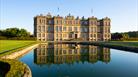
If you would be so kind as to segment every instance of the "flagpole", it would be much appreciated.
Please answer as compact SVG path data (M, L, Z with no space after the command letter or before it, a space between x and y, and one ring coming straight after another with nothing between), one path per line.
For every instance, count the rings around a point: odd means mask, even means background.
M91 9L91 14L93 17L93 9Z
M58 16L59 14L59 6L57 10L58 10Z

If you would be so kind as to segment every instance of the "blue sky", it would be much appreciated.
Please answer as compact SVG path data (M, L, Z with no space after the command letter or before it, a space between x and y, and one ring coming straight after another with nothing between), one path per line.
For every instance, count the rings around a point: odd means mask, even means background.
M80 17L84 16L86 17L95 16L100 19L107 16L107 17L111 18L112 22L111 23L111 32L120 32L133 31L137 31L138 29L138 1L136 0L0 0L0 29L3 29L11 27L15 27L24 28L28 30L29 32L33 33L33 17L42 13L42 14L46 14L49 12L53 15L61 14L59 15L64 16L65 16L69 14L70 13L76 17L76 16L80 16ZM91 13L91 9L93 9L93 14ZM59 6L59 10L58 12L58 8Z

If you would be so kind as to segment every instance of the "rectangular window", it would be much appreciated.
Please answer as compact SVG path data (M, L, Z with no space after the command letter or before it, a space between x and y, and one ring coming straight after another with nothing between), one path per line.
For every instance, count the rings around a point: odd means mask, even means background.
M63 50L63 54L66 54L66 50Z
M91 37L93 37L93 34L91 34Z
M107 26L107 24L108 23L104 22L104 25Z
M69 27L69 31L72 31L72 27Z
M75 25L75 20L74 23Z
M50 20L49 19L48 24L52 24L52 20Z
M110 22L108 22L108 26L110 26Z
M72 54L72 50L70 48L69 53L70 54Z
M84 28L84 32L88 32L88 29L86 28Z
M63 31L62 30L62 26L59 26L59 32Z
M100 36L102 35L98 34L98 38L100 38Z
M84 34L84 38L86 39L87 38L87 34Z
M60 24L62 24L62 20L61 19Z
M110 28L108 28L108 33L110 33Z
M56 34L56 37L58 37L58 34Z
M108 37L106 35L105 33L105 37Z
M41 32L41 26L38 26L38 32Z
M82 26L81 28L81 32L84 32L84 28Z
M60 34L60 37L62 37L62 34Z
M41 24L41 19L39 21Z
M91 32L93 32L93 27L91 27Z
M108 34L108 38L110 38L110 34Z
M91 25L93 25L93 21L91 21Z
M41 34L38 34L38 37L41 37Z
M96 20L94 24L97 25L97 24Z
M66 27L63 27L63 31L66 31Z
M76 21L76 24L78 24L78 21Z
M87 21L85 21L84 24L87 25Z
M97 25L100 25L100 22L98 22Z
M58 32L58 26L56 26L56 32Z
M94 32L96 32L96 27L92 28L94 29Z
M63 37L66 37L66 34L63 34Z
M45 26L42 26L42 32L45 32Z
M100 32L100 28L98 26L98 32Z
M57 24L57 22L58 21L54 20L54 24Z
M69 34L69 38L72 38L72 34Z
M78 28L76 27L74 27L74 31L78 31Z
M51 27L49 25L47 31L50 32L51 31Z
M94 34L94 38L96 38L96 34Z
M105 33L107 33L107 28L105 28Z
M58 24L58 19L57 22L56 24Z
M43 34L43 37L45 37L45 34Z

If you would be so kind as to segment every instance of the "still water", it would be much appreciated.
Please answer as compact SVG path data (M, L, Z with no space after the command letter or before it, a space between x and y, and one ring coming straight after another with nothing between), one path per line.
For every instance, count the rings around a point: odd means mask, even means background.
M138 54L136 53L128 52L120 50L105 48L96 46L88 45L84 45L66 44L42 44L37 47L37 48L30 51L30 52L19 59L21 61L29 66L32 72L32 76L35 77L138 77Z

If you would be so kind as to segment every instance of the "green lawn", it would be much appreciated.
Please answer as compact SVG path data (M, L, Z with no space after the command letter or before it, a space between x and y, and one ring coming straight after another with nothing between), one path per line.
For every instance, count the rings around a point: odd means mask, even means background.
M10 53L12 53L18 51L27 47L31 45L36 43L36 41L32 41L22 40L0 40L0 53L4 51L8 51L8 52L0 54L0 57ZM10 72L9 70L5 77L16 77L20 76L20 77L25 73L27 69L26 65L21 62L20 62L17 60L13 60L7 59L9 60L2 59L0 58L0 62L3 63L1 62L5 62L9 64L10 64ZM0 67L0 71L2 68L3 67ZM0 77L2 77L1 74Z
M0 40L0 52L1 52L14 49L21 47L23 47L30 44L34 43L36 41L28 41L24 40L26 41L22 40L24 41L20 40Z

